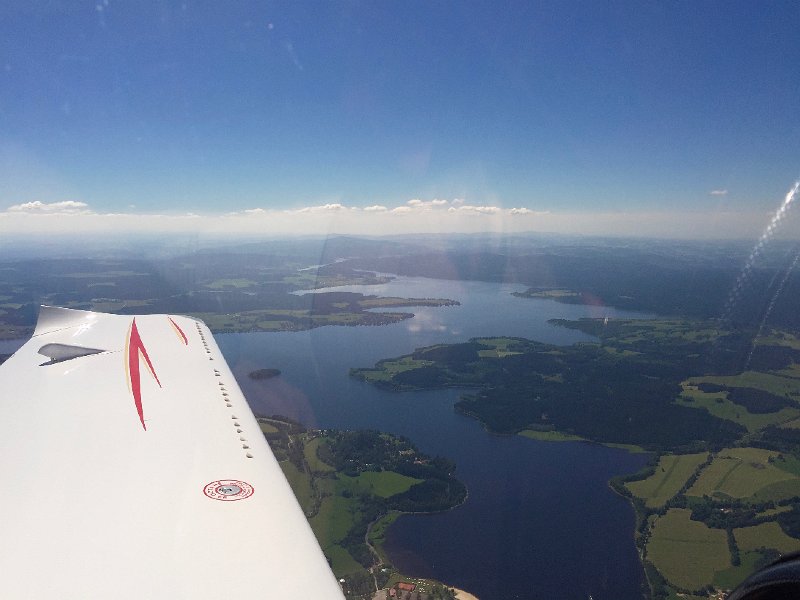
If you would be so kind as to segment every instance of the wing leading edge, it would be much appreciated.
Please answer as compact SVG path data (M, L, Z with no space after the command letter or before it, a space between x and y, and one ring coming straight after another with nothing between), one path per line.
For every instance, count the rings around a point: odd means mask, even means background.
M342 598L342 593L258 425L208 328L200 321L176 315L123 316L44 307L33 337L0 367L0 451L2 455L0 507L5 543L0 546L3 593L11 598L242 598Z

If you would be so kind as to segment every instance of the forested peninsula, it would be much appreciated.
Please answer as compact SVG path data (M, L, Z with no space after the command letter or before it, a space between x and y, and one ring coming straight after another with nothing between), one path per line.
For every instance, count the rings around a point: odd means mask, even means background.
M660 319L645 320L581 319L577 321L555 320L550 323L596 336L598 342L558 346L520 338L476 338L464 343L429 346L400 357L382 360L372 368L351 369L352 376L385 389L399 391L454 387L471 388L455 405L456 410L480 420L489 431L548 440L583 440L653 452L653 459L646 471L611 481L612 488L632 501L637 513L636 539L653 598L671 598L679 592L691 600L730 590L752 572L782 552L800 549L800 337L787 330L767 329L761 332L712 320Z

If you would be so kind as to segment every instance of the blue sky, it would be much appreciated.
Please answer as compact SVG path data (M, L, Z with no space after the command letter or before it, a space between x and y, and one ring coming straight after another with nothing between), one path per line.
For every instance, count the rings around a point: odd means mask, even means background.
M406 207L409 200L447 199L446 209L468 207L516 208L549 215L708 213L764 214L774 210L800 173L800 4L787 2L122 2L5 2L0 9L0 211L42 212L42 206L94 214L226 214L248 210L297 211L308 208Z

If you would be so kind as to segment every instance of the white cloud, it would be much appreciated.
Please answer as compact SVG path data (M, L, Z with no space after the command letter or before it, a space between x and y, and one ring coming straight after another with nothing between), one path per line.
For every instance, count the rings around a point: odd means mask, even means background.
M709 195L716 196L724 196L728 194L728 190L726 189L716 189L709 192Z
M456 200L450 201L442 199L425 200L417 199L413 199L406 202L406 207L415 210L429 212L438 209L442 209L452 204L464 203L461 201ZM401 212L407 212L406 210Z
M684 238L711 238L758 237L772 216L751 212L723 211L693 212L687 223L686 212L557 212L539 211L526 207L503 208L495 205L468 204L463 200L415 199L395 205L374 205L358 208L337 202L286 210L256 207L225 214L168 214L124 212L115 214L93 212L87 203L74 201L21 203L0 211L0 236L6 233L50 233L99 234L123 232L189 232L214 235L238 234L263 235L294 235L440 233L493 232L497 233L552 232L565 234L679 237Z
M545 215L549 214L549 211L536 211L529 209L525 207L518 208L512 208L507 212L511 215Z
M452 213L475 214L495 215L501 212L501 208L494 206L477 206L464 204L456 207L452 206L447 210Z
M44 203L40 201L34 201L11 206L6 210L11 213L46 214L85 214L91 212L87 203L76 201L64 201L48 203Z
M335 212L342 211L348 208L340 203L330 203L322 205L306 207L300 209L296 211L287 211L287 212L310 213L314 213Z

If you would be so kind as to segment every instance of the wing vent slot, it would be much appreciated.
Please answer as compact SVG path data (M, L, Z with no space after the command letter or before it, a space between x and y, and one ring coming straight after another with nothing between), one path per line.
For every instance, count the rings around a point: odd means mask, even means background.
M43 363L40 366L48 365L62 362L82 357L105 352L106 350L65 344L53 343L49 343L42 346L38 351L38 353L50 359L47 363Z

